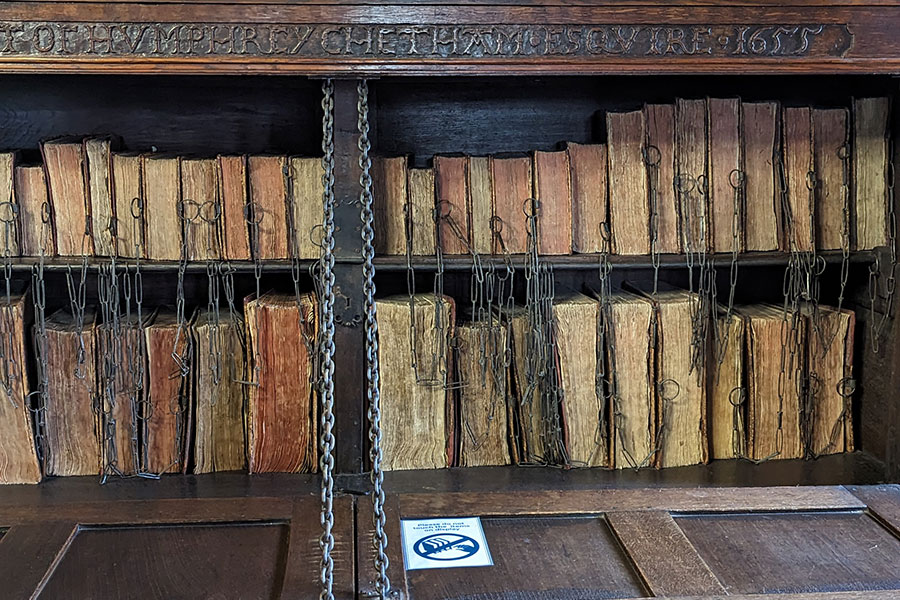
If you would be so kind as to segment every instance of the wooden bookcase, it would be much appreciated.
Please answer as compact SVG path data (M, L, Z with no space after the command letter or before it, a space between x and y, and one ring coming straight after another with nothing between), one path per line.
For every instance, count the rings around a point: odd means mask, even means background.
M370 488L367 463L361 239L358 204L357 78L369 78L373 154L414 154L418 162L447 151L477 154L550 148L559 141L599 142L598 111L687 97L725 96L803 104L849 106L851 96L891 96L893 139L900 139L900 5L890 0L747 0L742 2L630 0L396 0L387 4L366 0L41 1L0 4L0 146L36 152L41 139L68 134L118 133L129 147L182 153L284 153L317 156L321 153L321 79L334 77L337 222L335 278L343 300L337 307L336 445L336 598L373 597ZM777 512L784 530L801 537L817 530L826 541L808 546L809 557L827 560L828 544L858 530L867 542L893 544L900 533L900 491L893 486L866 487L900 481L900 334L892 302L878 354L871 352L870 268L892 269L888 248L851 254L846 305L857 311L856 392L853 416L858 452L810 461L728 462L665 470L620 471L506 467L389 473L386 481L393 598L523 597L540 598L703 596L773 592L848 592L833 598L888 598L900 592L857 592L845 571L832 569L819 586L790 568L791 550L783 545L758 567L785 575L769 587L764 576L736 569L743 546L736 541L717 559L711 529L750 544L754 528ZM76 589L137 597L233 597L317 597L318 476L166 476L163 481L114 481L101 488L94 478L53 479L33 487L0 489L0 580L13 582L4 597L62 597ZM399 544L400 517L485 516L496 559L494 571L404 571ZM738 299L779 301L786 256L777 253L742 254ZM160 569L175 573L150 591L137 567L79 583L81 570L108 562L110 546L131 566L151 563L159 551L187 558L203 552L206 562L172 560ZM597 256L552 257L558 285L577 287L597 280ZM145 265L146 304L174 303L176 266ZM404 257L377 257L378 296L406 292ZM48 309L66 304L65 260L49 260L46 270ZM470 261L450 258L445 277L448 293L465 294ZM900 589L889 562L898 552L866 564L882 589ZM822 302L835 298L840 255L825 252ZM205 273L199 264L185 275L188 303L205 304ZM648 273L650 257L614 258L614 278ZM290 290L290 265L265 265L262 286ZM685 277L682 257L662 257L661 279ZM252 291L253 277L250 265L237 267L236 296ZM423 282L435 271L435 260L421 259L413 267ZM16 263L13 277L28 279L34 260ZM251 568L255 580L215 576ZM735 512L745 521L716 523Z

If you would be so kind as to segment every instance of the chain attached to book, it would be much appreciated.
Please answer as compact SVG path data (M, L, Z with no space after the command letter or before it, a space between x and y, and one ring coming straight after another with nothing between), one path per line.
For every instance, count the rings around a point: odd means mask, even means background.
M896 285L897 257L897 222L895 208L895 186L894 147L892 139L888 139L887 180L886 206L888 215L888 248L890 261L886 268L887 276L883 276L880 255L876 253L875 260L869 269L869 279L868 284L871 320L874 325L873 332L871 336L872 351L877 354L880 350L880 340L893 308ZM881 298L882 311L880 316L876 314L876 306L880 294ZM880 290L878 284L884 277L884 285Z
M320 542L321 555L320 570L320 600L333 600L334 561L332 554L334 547L333 475L334 465L333 453L335 441L333 430L334 426L334 337L335 333L334 310L334 272L335 226L334 215L335 203L334 190L335 172L334 119L334 85L332 79L327 79L322 84L323 134L322 144L324 173L323 216L323 246L320 261L322 287L321 298L322 333L320 395L321 400L320 435L321 509L320 520L322 527Z
M18 219L18 206L10 200L0 204L0 221L2 221L4 234L3 269L5 292L0 323L0 387L13 408L17 407L13 390L14 383L19 377L19 366L14 354L13 331L12 323L14 322L11 296L12 286L12 247L16 239L16 223Z
M746 177L744 171L740 169L733 169L729 175L729 182L733 191L733 200L731 226L732 242L729 265L729 284L728 297L724 317L721 321L721 326L714 326L716 357L716 370L715 379L718 383L721 370L730 339L731 327L731 321L733 316L734 302L738 278L738 255L740 247L740 226L746 188ZM719 323L717 307L712 305L712 319L714 324ZM712 300L717 301L715 293Z
M41 245L38 261L32 268L32 295L35 322L33 332L33 339L37 363L38 387L26 399L26 404L34 415L35 429L35 439L38 461L46 468L50 461L50 450L46 435L46 413L49 402L49 388L48 343L46 327L46 289L44 277L46 242L50 235L50 213L49 206L46 212L42 211L42 220ZM36 397L36 402L30 402L30 396ZM85 237L90 235L86 224Z
M387 553L388 538L385 530L386 518L384 509L385 495L383 488L381 411L380 406L378 342L378 329L375 296L374 237L374 220L369 131L368 106L368 85L365 79L358 81L358 111L360 186L359 203L361 207L362 234L363 244L362 248L365 306L366 362L366 389L368 405L367 416L369 423L368 437L370 442L369 455L371 466L371 473L373 513L373 537L374 563L376 575L375 590L379 600L386 600L391 591L391 586L387 571L389 564Z

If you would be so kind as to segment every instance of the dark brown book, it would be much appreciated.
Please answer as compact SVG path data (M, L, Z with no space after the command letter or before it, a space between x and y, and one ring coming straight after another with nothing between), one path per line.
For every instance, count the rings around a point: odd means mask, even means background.
M407 168L408 157L376 157L373 161L372 170L374 182L374 203L375 253L382 255L404 255L406 251L406 209L408 201L407 184Z
M218 159L219 169L219 187L221 196L222 214L222 229L223 238L222 242L223 256L226 260L247 260L251 259L248 218L248 198L247 157L243 155L219 155Z
M59 255L68 256L93 255L94 249L92 238L90 234L90 214L89 199L85 183L85 155L82 141L66 138L43 142L41 147L47 179L48 196L52 210L56 236L56 247Z
M526 311L521 307L514 311L510 325L512 340L512 373L515 408L515 423L518 429L518 452L521 462L527 464L540 464L545 462L545 458L548 454L548 440L544 434L545 426L551 419L548 409L541 400L540 382L534 370L529 368L531 326Z
M812 117L814 146L815 198L816 248L820 250L850 249L851 239L850 227L851 193L849 131L849 110L842 109L812 109Z
M438 231L441 250L445 254L468 254L471 241L470 208L467 182L468 182L467 172L468 160L466 156L434 156L435 184L437 199L437 207L439 212Z
M740 252L744 250L743 203L744 170L741 152L741 118L740 102L739 98L709 98L707 102L708 114L709 139L708 144L709 197L712 250L721 253Z
M492 242L491 219L493 215L492 196L492 181L489 157L474 157L469 157L467 172L469 196L470 196L471 242L472 250L479 254L490 254L492 250Z
M525 253L527 248L527 239L526 204L532 196L532 159L526 155L515 157L491 157L491 175L493 190L493 214L499 221L495 228L499 230L499 236L493 235L493 253L501 254L505 245L506 251L513 254Z
M296 249L291 248L291 252L297 251L297 259L315 259L319 258L324 216L323 207L324 185L323 179L325 172L321 158L312 158L290 157L291 185L290 191L292 223L296 237Z
M616 292L610 299L607 348L610 376L614 379L612 387L615 391L610 409L610 429L612 466L617 469L646 467L653 464L657 439L656 415L655 356L649 333L653 321L654 308L650 300L642 296L625 292Z
M548 255L566 255L572 253L572 196L568 153L564 151L549 152L535 151L533 159L534 173L534 195L537 212L538 240L538 253Z
M92 235L96 256L112 256L116 254L116 237L117 229L116 212L113 197L111 151L117 144L117 140L111 137L101 137L84 139L85 175Z
M450 394L448 373L452 373L452 363L450 359L450 340L453 336L454 312L450 298L437 298L429 293L413 296L412 312L409 298L404 295L377 300L379 327L380 394L382 404L383 448L383 465L385 470L445 468L453 465L455 418Z
M241 331L239 325L227 318L215 319L201 311L192 328L196 352L195 387L194 473L201 473L240 470L246 467L246 452L244 422L245 372L244 354L240 339Z
M676 99L676 122L675 126L676 160L675 191L679 200L681 222L682 242L685 252L691 253L708 251L710 244L710 229L707 155L708 149L706 100L680 99Z
M0 392L0 484L38 483L41 479L41 470L36 453L29 394L32 390L27 371L26 334L32 321L32 301L29 293L16 295L0 300L0 326L7 340L6 347L8 354L0 363L0 374L5 392Z
M888 126L890 111L890 102L888 98L863 98L853 99L853 173L855 208L852 214L855 225L855 245L857 250L864 250L886 245L888 238L887 184L888 154Z
M708 405L708 427L711 459L726 459L744 457L746 453L746 387L744 383L745 320L733 312L729 318L724 308L719 307L716 324L717 332L716 344L712 346L714 359L708 361L709 400Z
M249 469L250 473L281 472L295 473L315 471L317 463L316 392L312 383L317 374L313 372L313 359L305 341L315 339L317 310L313 294L303 294L298 301L294 295L280 295L268 293L258 299L245 299L245 321L248 337L251 380L259 385L250 386L248 409L248 439Z
M150 260L162 260L173 261L181 259L182 252L183 224L181 214L181 184L180 161L177 156L157 154L150 154L142 157L144 213L144 232L145 256Z
M596 382L599 361L603 360L603 349L598 347L598 330L600 313L598 301L581 294L575 294L555 300L552 307L559 367L559 379L562 396L561 403L568 461L573 466L609 466L607 426L601 419L606 413L605 400L598 392Z
M19 233L20 251L22 256L39 256L42 252L46 256L56 256L55 233L47 191L45 171L42 166L17 166L15 170L15 185L19 211Z
M59 310L46 319L47 350L46 365L48 381L45 416L45 438L48 451L45 461L45 474L50 475L70 476L81 475L95 475L101 472L101 427L94 404L96 390L95 313L90 309L85 312L79 331L79 324L67 310Z
M184 240L187 247L187 258L191 261L218 259L222 257L221 240L221 202L218 184L218 165L216 159L195 159L181 158L181 195L184 208L183 216Z
M286 156L249 156L248 161L249 194L253 210L251 220L257 224L250 227L252 248L258 250L258 258L264 260L289 258L288 249L288 236L286 216L288 198L287 173L286 175L287 160Z
M20 209L15 186L16 169L18 160L18 152L0 153L0 255L6 255L13 257L20 255L19 227L19 220L18 213Z
M815 317L807 310L806 315L817 322L817 328L810 327L807 349L807 364L810 386L806 421L808 430L805 434L809 453L814 456L854 451L852 413L852 395L855 385L853 381L853 357L855 326L855 312L843 308L840 312L834 308L819 305Z
M609 175L609 201L610 221L614 252L625 255L641 255L650 253L650 213L646 167L642 152L645 134L644 112L640 110L624 113L607 112L607 120Z
M747 454L750 459L755 460L801 458L803 453L800 423L801 400L799 396L799 380L803 375L803 364L806 329L806 317L798 316L796 335L784 342L783 325L785 314L781 307L769 305L743 306L737 313L745 319L747 332L746 361L747 383ZM788 314L786 318L792 320L792 316Z
M508 374L504 369L499 372L484 364L490 365L492 356L505 351L507 342L507 328L498 324L471 323L458 326L456 330L457 340L457 356L460 435L459 467L511 464L509 425L509 401Z
M122 357L121 362L100 359L97 364L98 384L102 414L100 419L104 436L101 449L101 461L105 474L129 475L147 471L138 441L146 436L143 427L146 415L144 402L147 394L146 365L147 354L140 325L133 316L131 320L122 319L117 325L98 322L95 329L95 351L99 357Z
M436 226L434 215L436 205L434 169L410 168L407 173L407 184L410 220L409 224L412 256L431 256L435 254L436 248Z
M815 183L811 173L814 168L813 155L811 111L809 107L790 107L783 110L783 133L784 171L787 189L788 213L784 215L786 237L789 251L810 252L815 248L814 187Z
M747 251L771 251L780 249L782 237L781 220L781 199L776 193L775 157L778 144L778 103L742 103L743 152L746 183L745 239Z
M602 251L601 225L608 222L607 171L607 148L605 144L587 144L567 143L567 151L569 156L572 196L573 251L577 253L590 253Z
M143 213L144 212L142 160L139 154L112 153L111 158L112 188L116 227L116 247L118 256L128 258L145 257Z
M147 356L146 385L147 395L144 414L146 439L145 446L147 454L143 458L144 467L151 473L182 472L185 466L188 423L188 416L190 412L190 372L192 368L193 354L190 343L190 319L179 324L175 313L162 312L157 314L144 329L145 343Z
M652 164L657 164L656 185L656 199L658 219L657 248L658 253L681 253L682 245L680 230L680 213L674 185L675 175L675 106L671 104L649 104L644 106L646 127L646 145L644 159L647 164L648 179L651 179Z

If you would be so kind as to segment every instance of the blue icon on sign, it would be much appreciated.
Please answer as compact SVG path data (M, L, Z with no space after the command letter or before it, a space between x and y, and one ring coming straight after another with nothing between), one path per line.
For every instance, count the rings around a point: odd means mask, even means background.
M475 554L480 549L478 542L467 536L454 533L436 533L421 539L415 543L413 549L416 554L428 560L447 561L453 561L467 558Z

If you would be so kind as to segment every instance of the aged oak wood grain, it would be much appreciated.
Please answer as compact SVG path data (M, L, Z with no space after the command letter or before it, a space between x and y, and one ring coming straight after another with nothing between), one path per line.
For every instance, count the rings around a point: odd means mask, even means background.
M32 598L36 591L65 552L72 539L77 535L77 525L71 521L54 521L49 519L45 522L16 525L8 530L0 541L0 578L3 582L3 596L12 600Z
M607 512L606 519L651 592L657 596L724 594L725 590L670 515L665 511L641 512Z

